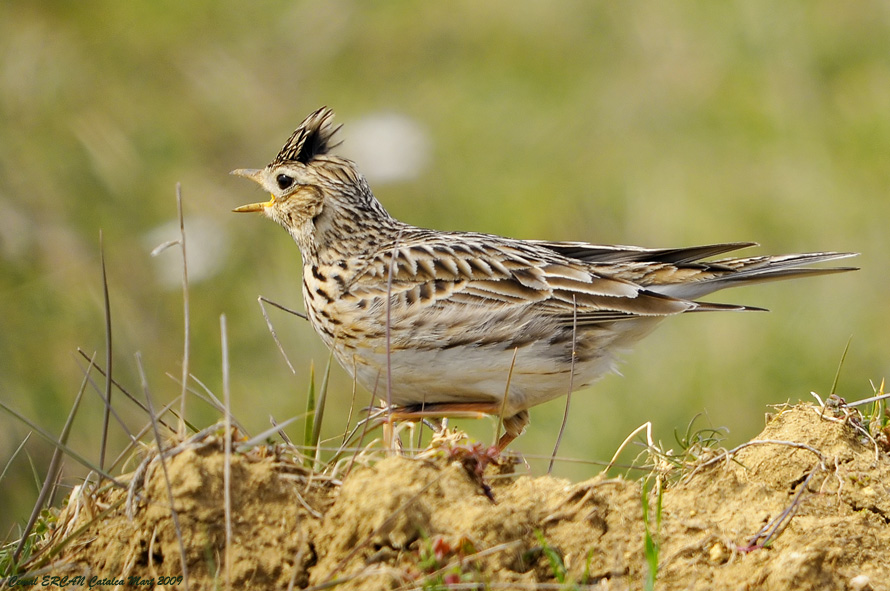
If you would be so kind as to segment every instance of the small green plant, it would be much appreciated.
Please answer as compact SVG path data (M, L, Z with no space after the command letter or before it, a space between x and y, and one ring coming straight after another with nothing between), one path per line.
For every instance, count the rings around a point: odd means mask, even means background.
M536 531L536 536L539 542L542 551L549 563L554 577L561 585L566 583L567 570L564 564L563 559L560 553L549 545L541 531Z
M464 583L479 582L479 568L471 559L476 552L476 548L469 540L463 539L455 547L440 536L435 536L431 538L424 536L423 543L419 549L417 566L425 575L421 588L425 591L436 591L448 589L453 585ZM467 570L470 566L474 570Z
M57 520L56 514L51 509L43 509L35 522L31 532L26 537L15 542L4 544L0 549L0 579L22 574L21 565L27 562L32 556L33 552L48 533L51 532Z
M887 399L889 395L885 393L885 380L882 378L880 386L876 387L872 384L874 395L871 399L874 401L870 412L866 417L866 424L869 432L876 442L883 446L886 450L890 450L890 408L887 404Z
M696 428L695 422L702 416L700 413L695 415L689 423L686 430L682 436L675 430L674 437L682 453L671 456L673 460L667 460L677 467L682 468L699 461L724 440L729 430L725 427L713 427L709 426Z
M590 571L591 563L593 559L593 551L591 548L587 553L585 564L585 568L580 582L585 585L590 584Z
M585 585L589 584L590 576L590 565L593 557L592 550L589 550L586 557L585 569L580 582L574 580L568 576L568 570L565 565L562 554L558 549L553 547L548 544L542 532L538 530L535 534L538 540L540 552L547 558L553 577L561 587L559 588L566 591L577 591L579 588L579 584Z

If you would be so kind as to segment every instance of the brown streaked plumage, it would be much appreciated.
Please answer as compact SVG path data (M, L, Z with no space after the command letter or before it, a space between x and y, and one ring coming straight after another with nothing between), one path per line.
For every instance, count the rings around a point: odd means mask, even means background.
M850 271L850 267L816 268L803 266L856 255L833 252L703 260L755 244L731 243L682 248L653 249L569 242L518 240L487 234L420 229L392 218L384 209L352 162L332 154L333 112L324 107L306 117L270 165L260 170L237 170L232 173L249 178L271 193L271 200L235 208L237 212L259 211L283 226L296 240L303 258L303 294L310 322L341 364L369 391L387 383L387 367L391 368L391 401L402 418L473 413L504 414L506 432L500 443L502 448L525 429L530 407L587 386L614 367L616 355L649 333L662 319L687 312L752 309L741 306L700 302L698 298L720 289L764 281Z

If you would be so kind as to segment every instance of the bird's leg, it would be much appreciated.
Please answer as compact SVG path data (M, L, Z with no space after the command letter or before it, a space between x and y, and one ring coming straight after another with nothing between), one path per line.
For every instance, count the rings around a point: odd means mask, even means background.
M393 408L390 415L393 420L417 421L432 418L436 419L445 417L466 418L480 418L485 415L498 415L501 411L501 404L497 402L486 403L474 402L464 403L440 403L406 406ZM503 422L505 432L500 438L497 444L498 451L502 451L517 437L523 433L529 422L529 415L527 409L508 417L504 417Z
M499 439L497 445L498 450L502 452L511 442L524 432L530 420L528 410L524 410L512 416L503 419L505 432Z

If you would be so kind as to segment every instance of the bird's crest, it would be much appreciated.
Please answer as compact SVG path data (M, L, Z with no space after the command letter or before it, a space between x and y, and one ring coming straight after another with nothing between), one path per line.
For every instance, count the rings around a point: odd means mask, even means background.
M304 164L308 164L317 156L326 154L330 149L336 147L339 143L331 143L331 139L341 126L332 127L331 122L334 115L333 111L327 107L322 107L308 116L293 133L272 163L272 166L289 162L298 162Z

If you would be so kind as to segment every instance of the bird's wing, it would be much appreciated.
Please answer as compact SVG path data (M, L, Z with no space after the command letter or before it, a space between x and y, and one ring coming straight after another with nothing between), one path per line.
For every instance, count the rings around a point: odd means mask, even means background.
M536 312L565 323L592 324L641 317L667 316L700 309L744 309L740 307L699 303L658 293L634 281L631 272L622 277L609 275L607 263L598 271L585 261L570 259L540 245L490 236L425 233L415 236L406 236L393 246L381 250L368 260L363 270L346 284L350 296L366 299L384 299L389 292L395 305L440 308L446 305L460 307L533 307Z
M530 243L553 251L565 257L591 263L625 263L629 262L664 263L679 265L689 264L707 258L748 247L757 246L755 242L735 242L675 248L663 248L653 249L634 246L616 245L600 245L578 242L527 241Z

